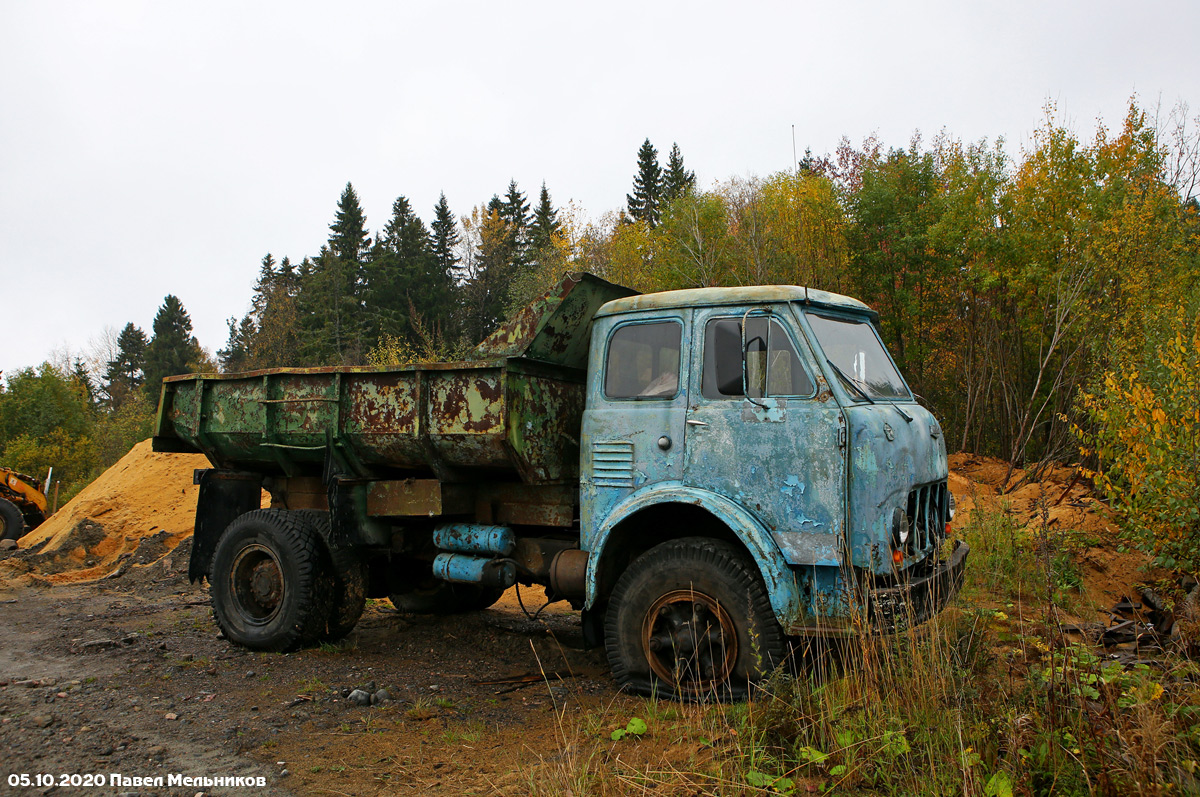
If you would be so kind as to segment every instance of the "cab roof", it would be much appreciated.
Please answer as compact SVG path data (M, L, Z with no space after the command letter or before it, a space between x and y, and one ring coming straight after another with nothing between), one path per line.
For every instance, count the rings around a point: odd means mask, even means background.
M794 302L807 306L847 311L867 316L875 323L878 319L878 313L859 300L839 294L797 286L749 286L745 287L718 287L677 290L631 296L610 301L601 306L596 313L596 317L610 316L630 312L687 307L702 307L728 305L767 304Z

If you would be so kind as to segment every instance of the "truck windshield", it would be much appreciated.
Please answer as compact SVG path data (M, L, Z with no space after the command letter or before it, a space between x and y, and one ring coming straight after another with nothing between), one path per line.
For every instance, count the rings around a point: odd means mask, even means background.
M909 399L910 394L903 380L890 359L871 324L861 321L810 314L808 318L821 347L840 379L849 383L853 398L880 399Z

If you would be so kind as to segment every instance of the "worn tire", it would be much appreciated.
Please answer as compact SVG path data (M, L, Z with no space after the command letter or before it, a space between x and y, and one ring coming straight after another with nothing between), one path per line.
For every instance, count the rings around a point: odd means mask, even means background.
M449 615L486 609L496 603L504 593L504 588L485 587L477 585L439 581L435 586L403 593L392 593L389 598L397 610L403 613L418 614Z
M330 608L326 626L318 637L323 641L335 641L344 637L353 629L363 613L366 601L367 569L361 557L353 549L341 548L333 549L329 544L330 517L326 511L303 510L295 513L306 519L322 539L327 557L322 575L328 582L327 588L330 594Z
M230 641L258 650L285 651L312 643L326 627L331 606L330 583L323 569L326 554L319 533L308 518L296 512L262 509L240 515L222 533L213 556L210 583L210 596L217 623Z
M639 556L619 578L612 593L605 618L605 648L614 677L626 691L684 700L744 699L751 683L764 677L786 657L786 640L773 612L759 571L740 548L723 541L704 538L686 538L662 543Z
M21 511L15 504L5 498L0 498L0 539L18 539L25 534L25 521Z

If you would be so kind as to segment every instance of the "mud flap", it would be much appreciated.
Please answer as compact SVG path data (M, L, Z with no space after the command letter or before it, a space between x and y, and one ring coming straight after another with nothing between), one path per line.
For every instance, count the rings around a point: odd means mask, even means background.
M219 537L238 516L261 507L262 474L214 469L199 469L194 472L193 483L199 486L193 544L188 573L189 580L193 583L210 576L212 559Z

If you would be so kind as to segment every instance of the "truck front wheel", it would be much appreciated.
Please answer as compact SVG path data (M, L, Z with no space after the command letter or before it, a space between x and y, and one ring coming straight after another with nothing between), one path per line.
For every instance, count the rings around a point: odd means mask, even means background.
M285 651L313 642L325 628L330 615L331 585L323 571L324 553L318 531L299 513L276 510L256 510L241 515L228 526L218 542L213 556L210 595L217 623L230 641L255 649L273 651Z
M756 568L738 548L726 542L704 538L688 538L662 543L639 556L620 577L613 591L605 618L605 646L614 678L628 691L686 700L745 698L750 683L765 676L784 659L786 643Z

